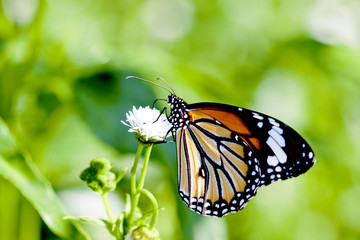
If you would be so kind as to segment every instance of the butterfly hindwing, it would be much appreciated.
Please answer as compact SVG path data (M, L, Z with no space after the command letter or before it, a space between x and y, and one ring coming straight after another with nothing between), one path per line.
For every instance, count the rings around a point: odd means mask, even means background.
M176 140L177 144L178 170L178 182L180 195L189 208L203 215L212 215L220 217L230 212L236 212L243 208L246 204L256 193L260 180L260 170L258 162L249 146L245 142L240 139L235 139L231 131L213 119L200 116L195 112L190 111L189 114L194 120L185 128L177 131L177 135Z

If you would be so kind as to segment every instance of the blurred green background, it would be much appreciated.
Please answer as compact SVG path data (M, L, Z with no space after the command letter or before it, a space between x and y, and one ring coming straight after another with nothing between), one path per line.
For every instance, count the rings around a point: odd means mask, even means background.
M251 240L272 239L360 239L360 233L360 76L360 5L358 0L265 0L254 1L236 0L209 1L173 0L148 0L142 1L120 0L0 0L0 117L5 120L18 141L52 185L69 213L78 216L96 216L106 218L100 197L86 188L77 176L93 157L103 156L109 158L118 169L131 166L137 146L133 136L121 122L132 107L151 105L155 98L166 98L168 92L136 80L123 80L129 74L152 80L162 76L187 103L207 101L226 103L260 111L280 119L294 128L309 142L315 152L317 163L309 172L296 179L275 183L259 190L257 196L240 212L221 218L203 217L187 209L177 193L176 158L174 143L154 146L145 187L153 192L162 208L157 225L162 239L247 239ZM0 240L27 239L60 239L49 230L32 206L12 184L0 177ZM129 190L129 179L125 179L111 198L111 204L116 212L123 210L123 193ZM92 224L83 224L95 239L112 239ZM142 208L152 210L144 201Z

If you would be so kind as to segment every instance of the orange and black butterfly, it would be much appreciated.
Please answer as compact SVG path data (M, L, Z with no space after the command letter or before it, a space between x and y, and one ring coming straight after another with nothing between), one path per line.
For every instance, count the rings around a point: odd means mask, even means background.
M254 197L259 187L268 185L272 182L295 177L306 172L315 162L314 153L306 141L294 130L280 121L264 114L243 108L217 103L202 103L188 104L183 100L175 95L170 86L171 90L167 100L171 110L168 119L172 125L171 129L176 143L178 168L178 190L182 199L190 209L200 214L221 217L231 212L235 212L243 209L250 199Z

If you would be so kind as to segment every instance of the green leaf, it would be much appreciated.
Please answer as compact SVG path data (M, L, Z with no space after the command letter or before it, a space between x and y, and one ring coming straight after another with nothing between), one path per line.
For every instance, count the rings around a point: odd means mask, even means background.
M81 228L69 220L63 219L66 215L63 205L55 193L51 185L45 177L41 173L31 159L28 153L23 149L19 145L14 137L10 132L5 122L0 117L0 175L16 187L21 193L33 206L51 230L57 235L67 239L87 239L86 235Z
M64 218L64 219L68 219L78 221L92 223L100 225L98 226L107 227L105 226L109 223L108 222L107 220L103 220L91 217L81 217L71 216L67 216L65 217Z
M120 227L122 219L118 218L116 222L114 223L108 222L110 221L103 220L104 224L105 222L106 227L110 234L114 236L117 239L122 239L122 234L120 230Z
M127 168L123 170L119 173L118 174L115 181L116 183L116 184L120 182L123 178L124 177L127 170Z

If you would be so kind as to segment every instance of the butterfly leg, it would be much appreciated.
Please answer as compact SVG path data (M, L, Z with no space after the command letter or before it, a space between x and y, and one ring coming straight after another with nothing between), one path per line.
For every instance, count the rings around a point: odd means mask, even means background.
M153 123L157 122L162 114L165 112L166 112L167 108L165 106L162 111L160 113L156 120L153 121ZM169 122L169 119L167 115L165 114L166 117Z
M168 141L164 139L165 140L158 141L156 142L146 141L139 139L137 140L143 144L155 144L170 143L175 142L174 140Z
M165 134L165 135L162 141L164 143L166 143L175 142L175 134L172 128ZM166 139L168 136L170 132L171 132L173 140L169 141L166 140Z
M145 141L139 138L138 137L138 141L143 144L155 144L168 143L168 141L164 140L159 141L155 142L149 141Z

